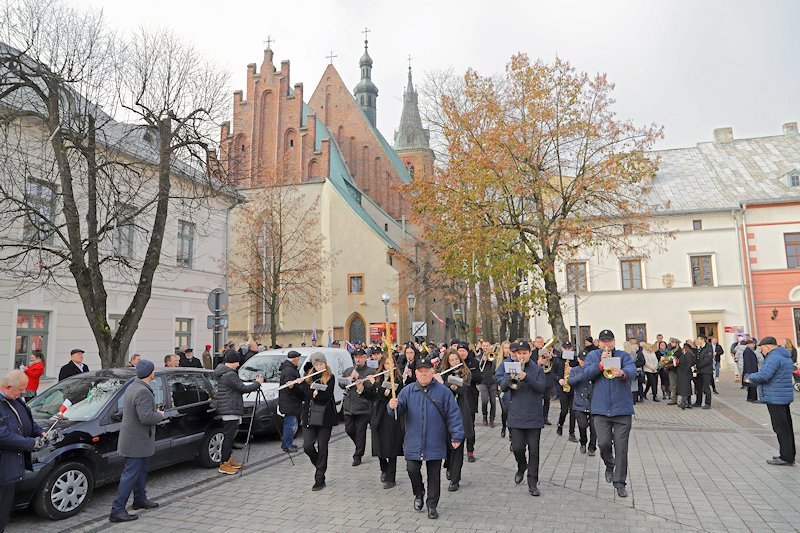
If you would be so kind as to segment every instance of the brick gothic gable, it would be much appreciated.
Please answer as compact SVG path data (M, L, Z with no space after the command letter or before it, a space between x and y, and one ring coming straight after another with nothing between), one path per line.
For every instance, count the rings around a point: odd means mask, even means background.
M409 179L406 171L392 149L371 125L337 72L331 63L325 71L309 102L309 106L314 110L327 127L343 155L350 174L354 178L358 188L371 198L396 219L400 219L402 215L408 215L408 207L401 199L401 195L395 188Z
M233 126L228 121L221 125L220 160L224 170L243 187L256 187L274 183L303 183L313 178L328 177L330 142L325 138L318 143L316 137L316 118L313 114L303 115L303 84L298 84L290 88L290 61L282 61L278 72L274 67L272 50L266 49L260 71L256 70L256 64L248 64L246 95L244 99L241 90L233 92Z

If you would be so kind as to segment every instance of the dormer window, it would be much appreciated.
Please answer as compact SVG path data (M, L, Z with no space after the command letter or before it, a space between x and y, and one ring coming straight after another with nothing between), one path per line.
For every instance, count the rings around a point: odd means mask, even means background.
M795 170L788 174L787 182L790 187L800 187L800 171Z

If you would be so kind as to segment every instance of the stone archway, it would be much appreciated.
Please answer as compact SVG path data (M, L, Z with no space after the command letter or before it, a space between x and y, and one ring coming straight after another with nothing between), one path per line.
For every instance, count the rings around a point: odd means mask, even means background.
M348 342L353 343L360 342L365 343L367 334L366 326L366 322L362 316L358 313L354 313L348 318L346 330Z

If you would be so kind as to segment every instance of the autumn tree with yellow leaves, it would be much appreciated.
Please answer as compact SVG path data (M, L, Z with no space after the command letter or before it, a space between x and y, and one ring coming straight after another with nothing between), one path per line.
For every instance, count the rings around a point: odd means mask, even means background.
M554 334L563 341L569 337L562 318L561 297L556 276L557 265L580 248L603 247L617 254L641 253L625 228L634 227L638 233L650 230L651 208L641 201L658 163L647 151L663 133L656 125L639 126L618 117L613 109L613 86L602 73L594 76L579 72L565 60L531 62L525 53L513 56L501 76L483 76L471 68L461 78L450 74L430 78L426 93L434 97L434 105L425 115L438 138L441 165L432 176L417 176L406 189L413 206L413 217L438 253L448 274L475 283L491 280L501 312L547 312Z

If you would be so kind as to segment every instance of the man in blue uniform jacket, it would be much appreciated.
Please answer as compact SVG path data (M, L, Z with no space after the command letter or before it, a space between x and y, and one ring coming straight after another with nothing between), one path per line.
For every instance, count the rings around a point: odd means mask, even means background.
M590 352L587 357L581 373L581 379L594 382L591 403L591 412L594 422L601 456L606 465L605 482L612 482L620 497L626 497L627 462L628 444L634 410L631 392L631 382L637 379L635 362L627 352L615 349L614 334L609 330L604 330L599 334L600 349ZM603 360L612 357L619 357L620 368L604 368ZM608 370L608 378L605 374L604 370Z
M415 372L417 382L403 388L398 397L389 401L387 408L390 414L396 413L405 418L405 437L403 447L408 472L414 495L414 510L422 511L425 492L421 471L422 463L425 462L428 487L427 507L429 519L434 519L438 517L437 507L440 494L440 475L442 467L442 461L447 455L448 445L458 449L464 439L464 430L460 411L453 395L447 387L433 379L435 373L431 360L425 356L417 361Z

